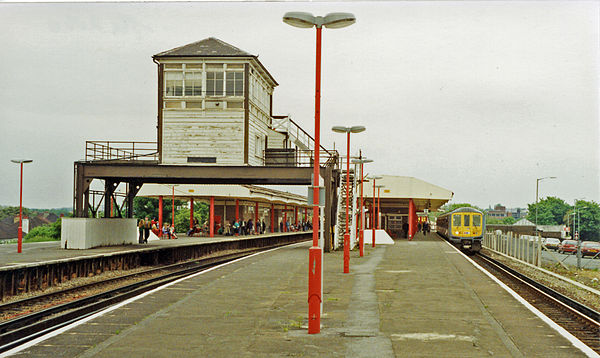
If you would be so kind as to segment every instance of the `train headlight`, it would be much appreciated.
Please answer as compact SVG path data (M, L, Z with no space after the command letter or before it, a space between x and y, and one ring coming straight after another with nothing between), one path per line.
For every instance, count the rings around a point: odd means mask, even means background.
M460 233L457 231L454 233L457 235Z

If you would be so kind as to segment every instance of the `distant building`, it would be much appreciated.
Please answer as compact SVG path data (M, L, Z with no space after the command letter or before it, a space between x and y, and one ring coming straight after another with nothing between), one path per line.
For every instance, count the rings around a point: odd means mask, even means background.
M490 208L486 210L487 215L489 218L502 219L506 218L507 214L506 207L503 206L498 204L492 209Z

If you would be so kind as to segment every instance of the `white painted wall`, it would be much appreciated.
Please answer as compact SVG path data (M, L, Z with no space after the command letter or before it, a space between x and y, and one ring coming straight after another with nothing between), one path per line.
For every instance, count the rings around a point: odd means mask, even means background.
M138 240L137 220L133 218L108 218L104 219L86 218L71 218L63 217L61 227L61 248L66 249L88 249L101 246L110 246L136 244Z

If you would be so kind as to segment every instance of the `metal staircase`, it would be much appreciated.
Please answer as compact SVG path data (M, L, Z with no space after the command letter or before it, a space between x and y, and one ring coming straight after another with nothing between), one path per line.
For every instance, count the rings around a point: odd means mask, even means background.
M337 217L334 234L334 249L338 249L343 248L343 240L346 227L346 166L342 164L342 170L340 170L340 175L339 186L337 189L338 198L337 207ZM357 179L355 175L354 176L355 170L354 165L350 167L350 181L349 204L350 206L348 211L349 215L348 221L350 236L350 250L356 245L356 230L355 219L357 210L356 199L357 195L356 191L357 185Z

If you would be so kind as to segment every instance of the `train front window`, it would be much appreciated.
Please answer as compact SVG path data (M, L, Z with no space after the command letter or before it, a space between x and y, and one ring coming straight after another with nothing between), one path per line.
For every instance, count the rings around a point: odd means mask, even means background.
M467 214L468 215L464 215L464 226L470 226L470 218L471 216Z
M474 215L473 218L473 225L478 227L481 226L481 215Z
M452 225L456 227L457 226L461 226L461 215L457 214L456 214L452 216Z

